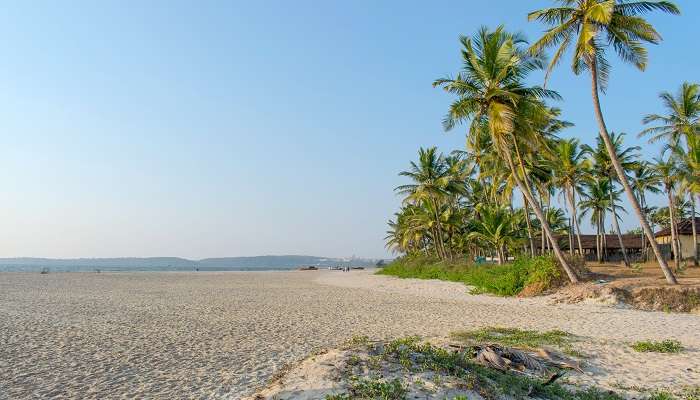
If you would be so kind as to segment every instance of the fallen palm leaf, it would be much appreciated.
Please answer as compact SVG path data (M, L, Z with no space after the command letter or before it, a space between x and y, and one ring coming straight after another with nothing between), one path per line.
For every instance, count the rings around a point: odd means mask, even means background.
M504 358L491 346L486 346L477 351L476 361L485 366L500 370L505 371L509 368L508 364Z
M583 372L578 363L546 349L540 349L534 354L520 350L501 346L493 344L482 346L473 347L476 351L475 360L485 366L503 371L511 370L538 375L545 371L547 367L552 367L568 369L572 369L579 372Z
M544 349L539 349L537 353L539 357L543 359L550 365L562 368L568 369L572 369L577 371L583 373L583 371L580 366L579 363L573 360L569 359L551 351Z

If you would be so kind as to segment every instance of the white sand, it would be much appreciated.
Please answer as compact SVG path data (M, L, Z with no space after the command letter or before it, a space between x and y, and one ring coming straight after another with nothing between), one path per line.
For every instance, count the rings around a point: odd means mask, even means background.
M585 338L581 348L593 355L586 375L575 378L588 383L654 386L700 385L700 316L646 312L587 305L550 304L549 299L508 299L468 295L463 285L442 282L405 280L370 275L371 271L320 271L316 272L128 273L54 273L48 274L0 273L0 398L12 399L57 397L80 398L144 397L151 398L240 398L266 382L282 366L302 359L314 350L336 346L356 334L380 339L407 335L442 336L454 330L494 325L541 329L562 329ZM677 338L689 349L678 355L638 354L624 345L625 341Z

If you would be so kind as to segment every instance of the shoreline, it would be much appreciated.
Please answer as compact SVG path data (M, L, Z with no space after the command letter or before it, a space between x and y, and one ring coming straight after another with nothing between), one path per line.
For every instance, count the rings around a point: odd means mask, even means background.
M95 270L82 270L78 271L70 270L56 270L50 269L47 274L42 274L41 270L31 271L24 271L0 270L0 277L4 274L19 274L36 275L59 274L96 274L119 273L129 274L132 273L189 273L193 274L214 273L228 273L232 272L237 273L272 273L311 272L315 271L303 271L296 269L268 269L256 270L258 269L243 270L239 269L235 270L201 270L197 271L193 270L108 270L96 268L99 272ZM320 269L319 271L327 271L324 269Z

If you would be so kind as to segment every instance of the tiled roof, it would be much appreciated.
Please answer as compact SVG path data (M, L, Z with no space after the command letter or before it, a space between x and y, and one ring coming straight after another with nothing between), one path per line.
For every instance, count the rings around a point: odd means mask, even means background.
M687 218L677 224L677 230L680 235L692 235L692 225L691 218ZM655 234L656 237L665 236L670 236L670 227L661 230ZM694 219L696 230L700 235L700 217L695 217Z

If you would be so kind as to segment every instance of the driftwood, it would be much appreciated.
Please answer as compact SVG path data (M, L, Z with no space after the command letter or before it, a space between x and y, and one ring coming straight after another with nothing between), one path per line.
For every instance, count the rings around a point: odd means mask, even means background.
M502 371L514 371L536 375L540 375L548 369L552 367L562 369L572 369L579 372L583 372L580 366L577 362L550 351L544 349L540 349L536 352L532 353L516 349L501 346L493 344L481 346L474 346L476 353L475 360L482 365ZM549 377L551 383L562 375Z
M549 351L545 349L539 349L537 354L541 359L545 360L548 365L565 369L572 369L578 372L583 373L579 363L571 359L562 356L556 353Z

